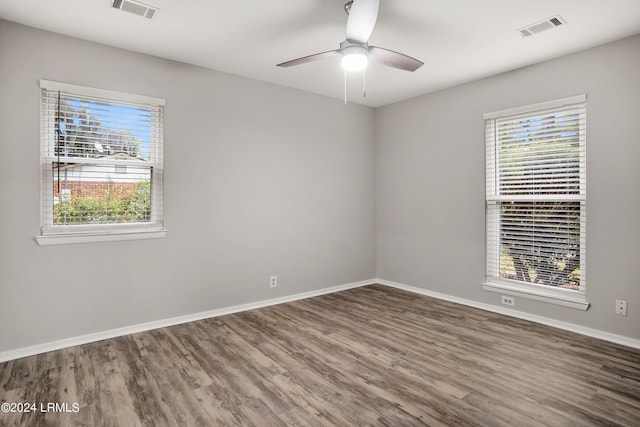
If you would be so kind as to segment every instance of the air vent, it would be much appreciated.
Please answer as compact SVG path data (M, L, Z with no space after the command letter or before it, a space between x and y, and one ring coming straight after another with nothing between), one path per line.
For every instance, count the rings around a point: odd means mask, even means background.
M158 9L152 6L147 5L137 1L131 0L114 0L112 4L113 8L132 13L139 16L151 19L158 13Z
M528 37L553 28L566 24L566 22L561 16L557 15L557 16L552 17L520 29L518 30L523 37Z

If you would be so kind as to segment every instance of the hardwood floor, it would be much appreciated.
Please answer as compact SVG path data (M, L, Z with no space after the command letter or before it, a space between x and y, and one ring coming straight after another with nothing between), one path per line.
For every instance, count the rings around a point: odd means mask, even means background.
M38 406L35 413L0 413L0 425L51 426L189 426L246 425L267 426L438 425L535 426L640 425L640 351L545 326L378 285L374 285L323 296L79 346L0 364L0 402L34 402ZM68 404L67 412L46 411L47 402Z

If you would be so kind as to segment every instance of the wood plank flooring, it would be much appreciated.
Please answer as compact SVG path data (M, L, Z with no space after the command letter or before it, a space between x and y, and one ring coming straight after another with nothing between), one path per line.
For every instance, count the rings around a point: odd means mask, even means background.
M68 403L68 412L0 413L1 426L301 426L426 425L539 426L640 425L640 351L576 334L379 285L373 285L309 299L88 344L0 364L0 402ZM78 403L78 412L73 412L72 403Z

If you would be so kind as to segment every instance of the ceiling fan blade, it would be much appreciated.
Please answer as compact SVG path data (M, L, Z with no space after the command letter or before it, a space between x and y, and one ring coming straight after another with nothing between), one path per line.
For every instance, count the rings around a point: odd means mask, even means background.
M373 60L394 68L413 72L422 66L423 62L403 54L390 50L378 47L372 46L369 49L368 57Z
M341 52L338 50L331 50L333 51L328 51L299 58L278 64L276 65L279 67L289 67L320 60L339 54Z
M376 22L380 4L380 0L354 0L351 6L347 22L347 40L356 41L363 43L366 43L370 37L373 31Z

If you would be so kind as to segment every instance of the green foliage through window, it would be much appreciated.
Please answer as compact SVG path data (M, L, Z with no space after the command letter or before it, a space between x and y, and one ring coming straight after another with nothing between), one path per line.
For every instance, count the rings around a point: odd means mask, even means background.
M77 197L72 195L69 201L58 201L54 207L54 224L58 225L71 224L101 224L124 223L142 223L151 221L151 201L150 182L136 182L133 191L125 195L117 194L107 191L100 197Z

